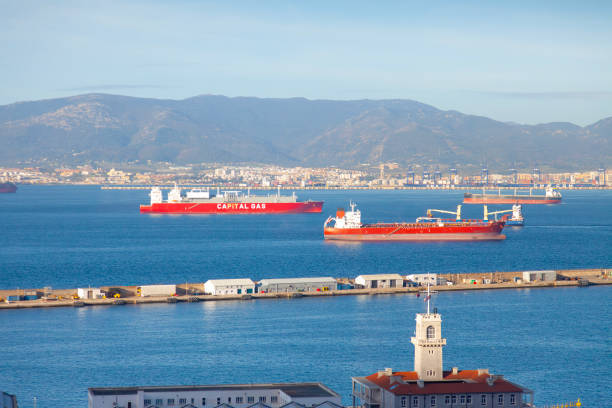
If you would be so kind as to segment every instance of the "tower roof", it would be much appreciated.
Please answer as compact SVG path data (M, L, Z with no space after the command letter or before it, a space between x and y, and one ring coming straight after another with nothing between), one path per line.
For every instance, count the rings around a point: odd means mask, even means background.
M483 370L459 370L455 371L445 371L443 375L443 379L439 381L419 381L417 373L413 371L405 372L406 371L392 372L390 375L383 372L378 372L363 378L364 379L396 395L450 394L465 393L518 392L516 393L529 391L509 381L505 380L502 376L492 375Z

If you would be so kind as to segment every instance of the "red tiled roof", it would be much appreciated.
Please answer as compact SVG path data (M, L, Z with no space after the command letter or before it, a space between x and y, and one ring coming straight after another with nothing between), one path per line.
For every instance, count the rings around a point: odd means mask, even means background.
M486 373L479 374L479 370L463 370L454 375L449 371L444 373L444 380L438 381L424 381L422 388L417 384L418 376L417 372L393 372L392 377L381 373L375 373L365 378L368 380L396 395L450 394L465 393L523 392L523 389L512 383L501 378L495 378L492 385L487 384L487 379L492 376Z

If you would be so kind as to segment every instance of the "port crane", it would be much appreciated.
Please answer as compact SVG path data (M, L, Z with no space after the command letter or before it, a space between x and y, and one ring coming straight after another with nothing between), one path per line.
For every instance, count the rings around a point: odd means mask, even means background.
M461 209L462 205L458 205L457 207L457 211L456 212L443 210L433 209L428 209L427 212L427 216L431 218L433 217L432 214L434 212L442 213L451 214L456 216L456 220L461 220Z

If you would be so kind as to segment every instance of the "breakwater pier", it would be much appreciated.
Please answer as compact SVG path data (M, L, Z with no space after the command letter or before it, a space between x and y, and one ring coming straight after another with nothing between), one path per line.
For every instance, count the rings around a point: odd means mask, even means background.
M504 289L551 288L574 286L612 285L612 269L573 269L565 270L438 274L420 274L401 277L401 283L369 285L361 285L359 278L333 278L337 283L335 290L326 286L310 290L293 290L286 288L282 290L261 290L259 283L255 283L255 289L244 293L218 294L210 293L205 283L183 283L174 285L122 286L103 286L99 288L77 289L18 289L0 290L0 310L47 307L72 307L137 304L190 302L244 300L361 295L410 294L417 294L423 290L423 283L409 279L415 276L426 277L433 281L432 288L440 292L453 291ZM153 286L172 287L171 293L161 293L153 291L151 295L145 294L145 289ZM363 277L374 276L380 277L384 275L362 275ZM91 296L96 292L100 296Z

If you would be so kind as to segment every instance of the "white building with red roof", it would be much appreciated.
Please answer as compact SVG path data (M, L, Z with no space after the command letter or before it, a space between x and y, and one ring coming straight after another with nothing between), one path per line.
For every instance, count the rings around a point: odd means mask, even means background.
M410 339L415 348L414 371L394 371L388 368L365 377L352 377L352 385L353 407L374 408L448 408L452 407L471 408L516 408L533 407L533 391L513 383L503 378L503 376L489 374L488 369L460 370L455 367L447 371L442 370L443 364L442 350L447 341L441 335L441 316L436 309L431 314L429 300L431 295L429 288L425 298L427 302L427 313L417 313L416 318L416 327L415 336Z

